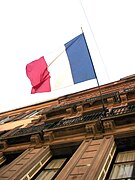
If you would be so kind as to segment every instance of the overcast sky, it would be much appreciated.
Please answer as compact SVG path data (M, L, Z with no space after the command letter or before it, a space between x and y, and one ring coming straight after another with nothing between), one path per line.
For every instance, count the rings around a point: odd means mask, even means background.
M42 56L46 57L50 53L76 36L81 33L81 27L82 27L86 38L100 85L108 83L129 75L134 74L135 70L135 12L135 0L59 0L0 0L0 112L6 111L12 109L25 106L50 99L61 95L75 91L79 88L62 90L47 94L46 93L30 95L31 85L29 80L26 75L25 68L26 64Z

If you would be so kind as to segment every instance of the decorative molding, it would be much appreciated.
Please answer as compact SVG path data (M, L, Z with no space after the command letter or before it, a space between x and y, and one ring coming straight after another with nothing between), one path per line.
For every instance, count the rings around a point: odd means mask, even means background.
M2 141L0 143L0 149L4 149L8 148L8 145L6 140Z
M96 124L87 124L85 125L86 133L92 134L90 135L95 135L97 133Z
M109 120L107 121L103 121L104 130L107 131L112 131L114 128L114 121L113 120Z
M120 94L121 102L122 105L127 105L128 104L127 95L128 94Z
M49 141L50 142L54 140L54 135L53 131L48 131L50 132L44 132L44 137L43 135L44 138L44 140L45 142Z
M32 135L30 139L31 143L37 144L41 143L41 138L39 134L34 134L36 135Z

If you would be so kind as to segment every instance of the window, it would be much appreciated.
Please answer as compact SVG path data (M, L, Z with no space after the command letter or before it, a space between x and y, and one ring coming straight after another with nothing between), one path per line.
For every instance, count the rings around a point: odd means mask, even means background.
M1 161L3 158L4 162L3 160L2 165L0 162L0 171L5 167L7 166L19 156L20 156L22 152L11 152L13 153L10 152L6 154L6 153L3 154L0 159Z
M4 117L4 118L0 120L0 124L3 124L11 121L12 119L12 117L11 117L7 116L9 117Z
M135 179L135 150L131 150L133 151L129 151L119 152L114 163L111 174L110 175L109 180L131 180Z
M39 174L35 179L36 180L50 180L54 178L55 176L56 178L56 176L62 168L63 166L64 165L65 165L67 158L61 158L57 159L52 159L47 166L43 167L43 168Z
M81 142L73 142L71 143L59 144L50 146L50 148L52 156L44 165L41 169L36 171L36 174L35 172L33 177L32 175L32 180L54 180L62 170L66 164L70 159L74 153L75 153L79 146Z

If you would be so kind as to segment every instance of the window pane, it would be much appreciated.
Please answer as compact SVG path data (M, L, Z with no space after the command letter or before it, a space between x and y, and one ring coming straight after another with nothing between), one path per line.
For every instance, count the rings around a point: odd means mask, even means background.
M131 161L135 161L135 151L127 151L125 152L120 152L117 157L116 160L116 162L124 162Z
M133 170L133 164L118 164L120 165L115 165L113 169L112 173L110 177L112 179L120 178L124 178L131 177Z
M44 168L47 169L57 169L61 167L66 160L66 158L62 158L64 159L54 159Z
M115 161L111 174L109 179L113 179L128 178L132 177L134 173L133 173L135 166L134 168L135 160L135 151L124 151L126 152L122 152L118 153L118 154Z
M43 170L35 180L51 180L55 174L56 174L57 170Z
M51 180L54 176L59 170L62 166L66 160L66 158L61 158L63 159L54 159L46 166L44 168L41 173L37 176L36 180Z

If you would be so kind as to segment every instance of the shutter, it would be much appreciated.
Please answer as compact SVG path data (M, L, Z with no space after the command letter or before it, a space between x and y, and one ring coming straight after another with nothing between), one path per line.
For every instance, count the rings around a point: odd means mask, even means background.
M52 156L49 146L45 147L39 148L32 148L27 150L13 161L6 167L0 172L0 179L8 179L12 180L25 179L29 179L33 177L44 165Z
M103 180L105 177L108 170L110 164L112 160L114 153L116 149L113 137L106 138L104 137L103 139L93 140L92 139L87 141L88 140L83 141L82 143L72 157L65 166L60 173L56 178L57 180L61 179L65 180L64 179L68 180L69 179L82 179L99 180Z

